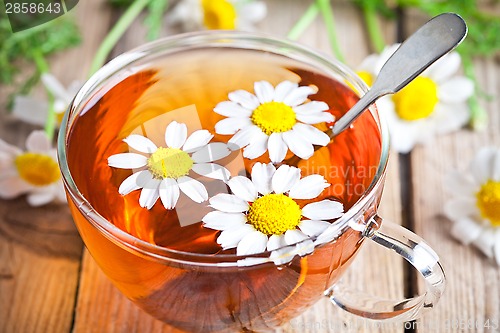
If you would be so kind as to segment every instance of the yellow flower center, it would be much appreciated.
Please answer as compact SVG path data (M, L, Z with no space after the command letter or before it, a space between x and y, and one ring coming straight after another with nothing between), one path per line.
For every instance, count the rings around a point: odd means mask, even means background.
M480 190L476 194L477 202L476 200L477 207L478 207L483 218L488 219L492 225L496 227L500 227L500 182L491 180L489 180L482 185Z
M204 24L206 28L211 29L219 29L228 30L235 29L236 25L236 20L237 16L235 7L229 1L225 0L201 0L201 4L203 9L204 17Z
M357 74L366 84L366 85L370 87L373 85L374 79L373 75L370 73L366 71L358 71Z
M179 149L173 148L166 148L160 147L148 158L147 162L148 170L152 173L154 178L159 179L170 178L177 179L188 174L193 164L193 161L187 153Z
M427 117L433 112L438 100L436 83L431 79L424 77L417 77L403 89L394 95L392 98L395 104L396 112L401 119L411 121L422 119Z
M61 177L57 162L52 157L43 154L27 152L19 155L15 158L14 163L21 178L28 183L35 186L46 186L58 181Z
M300 207L294 200L283 194L267 194L254 201L249 210L247 218L248 222L257 230L269 236L272 235L280 235L289 230L294 230L300 222L302 215Z
M252 122L260 128L265 134L269 135L276 132L285 132L291 130L296 122L296 117L295 113L291 107L281 102L276 102L267 102L262 104L253 111L251 118Z

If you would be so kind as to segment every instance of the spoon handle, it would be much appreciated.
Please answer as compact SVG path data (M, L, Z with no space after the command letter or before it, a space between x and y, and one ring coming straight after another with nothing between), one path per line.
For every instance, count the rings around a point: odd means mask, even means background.
M380 97L389 94L396 93L437 60L452 50L461 43L467 34L467 27L464 21L459 15L452 13L445 13L435 17L429 21L408 38L385 63L371 88L346 114L336 121L329 134L332 138L348 128L357 117Z

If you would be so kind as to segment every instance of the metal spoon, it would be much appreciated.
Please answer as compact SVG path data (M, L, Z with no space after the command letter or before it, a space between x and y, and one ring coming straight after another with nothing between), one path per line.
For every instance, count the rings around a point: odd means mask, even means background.
M461 43L467 34L467 27L465 22L459 15L452 13L445 13L433 18L424 25L408 38L385 63L371 88L349 111L336 121L332 128L326 132L332 139L346 129L371 105L379 98L388 94L394 94L403 88L432 64L440 58L452 50Z

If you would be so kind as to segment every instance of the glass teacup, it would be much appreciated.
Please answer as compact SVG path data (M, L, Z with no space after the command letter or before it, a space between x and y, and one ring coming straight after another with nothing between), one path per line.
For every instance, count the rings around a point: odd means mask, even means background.
M388 132L375 107L361 116L350 129L340 135L326 147L318 148L312 157L296 164L304 174L320 174L331 184L324 197L342 202L346 212L322 232L293 244L286 244L272 251L243 255L216 249L217 230L205 236L215 243L210 249L198 247L192 234L206 231L200 221L209 204L205 201L194 207L191 201L180 199L175 211L176 229L162 229L162 222L172 218L159 202L146 208L129 208L138 199L138 194L130 200L118 193L118 186L127 175L110 167L107 162L111 154L128 149L122 140L137 131L159 141L167 126L175 120L213 131L218 116L209 112L234 89L251 90L251 84L259 80L278 82L289 80L315 87L311 98L327 99L331 113L338 117L345 113L367 89L366 85L348 68L305 47L257 34L230 32L207 32L176 36L151 43L117 57L95 74L78 93L63 120L58 146L60 163L73 217L86 246L100 267L121 292L147 312L170 325L183 330L199 332L246 331L263 331L279 327L325 296L347 311L368 318L406 321L414 319L437 302L444 289L444 273L434 251L420 238L406 229L384 222L382 231L377 209L382 193L388 156ZM416 298L399 301L371 299L340 284L339 280L366 238L393 250L410 262L425 277L426 293ZM249 174L251 166L235 147L224 162L232 176ZM227 182L206 182L209 194L228 191ZM214 140L228 142L224 135L215 135ZM285 162L291 158L288 152Z

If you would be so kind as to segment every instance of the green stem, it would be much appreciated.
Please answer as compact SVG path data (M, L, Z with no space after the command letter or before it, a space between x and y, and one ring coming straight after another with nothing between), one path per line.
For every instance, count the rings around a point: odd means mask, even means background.
M55 112L55 98L51 92L46 88L45 88L48 99L48 109L47 116L44 129L49 141L52 141L54 135L56 119ZM33 59L36 65L38 70L41 74L49 72L49 66L40 50L35 50L32 54Z
M317 3L312 3L301 17L291 29L286 37L291 40L297 40L305 31L315 19L319 13L319 9Z
M327 30L328 36L332 50L337 59L341 61L341 62L345 62L345 59L343 55L337 40L334 16L333 15L333 10L330 4L330 0L316 0L316 3L319 9L322 14Z
M468 103L470 110L470 125L473 130L480 130L484 129L487 124L488 115L485 109L481 107L478 96L480 93L478 84L476 79L474 67L473 63L472 58L469 54L462 54L462 59L464 74L474 82L475 88L474 94L468 99Z
M90 76L103 66L111 51L130 25L137 17L147 5L151 0L135 0L128 8L108 34L102 43L95 56L92 63L90 70Z
M363 14L366 25L371 42L375 52L380 54L383 50L385 46L384 38L377 20L376 10L373 6L364 4L363 9Z

